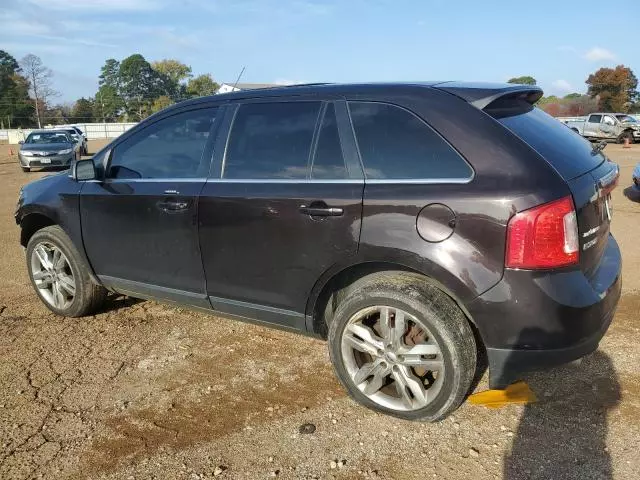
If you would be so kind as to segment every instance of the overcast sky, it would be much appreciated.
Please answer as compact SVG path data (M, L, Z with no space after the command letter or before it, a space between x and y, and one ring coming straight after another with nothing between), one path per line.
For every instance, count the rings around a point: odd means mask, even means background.
M512 76L533 75L548 94L563 95L572 91L585 92L585 78L599 67L625 64L640 75L640 37L638 30L640 10L630 8L635 2L609 3L598 0L541 0L526 2L495 0L277 0L3 0L0 12L0 47L19 59L29 52L37 55L54 71L56 88L61 92L60 102L95 94L100 68L109 57L120 60L133 53L141 53L150 61L173 57L191 65L195 74L211 73L218 82L233 82L243 66L248 67L241 81L261 83L377 81L398 80L464 80L505 81Z

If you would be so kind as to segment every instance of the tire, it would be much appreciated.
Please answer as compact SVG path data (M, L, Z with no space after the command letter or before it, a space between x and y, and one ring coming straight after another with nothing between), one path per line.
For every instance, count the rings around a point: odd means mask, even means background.
M628 131L624 131L619 137L618 136L617 143L621 144L625 144L625 139L629 138L629 143L633 145L634 141L633 133Z
M95 313L102 305L108 293L105 288L93 282L86 264L68 236L59 226L50 226L37 231L29 240L26 251L27 267L32 285L41 300L52 312L65 317L80 317ZM50 269L44 268L38 253L42 254L44 248L47 261L51 267L54 262L60 268ZM69 279L74 283L74 295L70 294ZM56 263L56 251L61 252ZM60 290L60 295L55 295L54 290ZM51 284L51 288L45 288L46 284ZM63 298L65 301L55 301Z
M365 276L348 287L338 296L338 305L329 325L328 341L329 351L336 375L349 394L355 401L376 411L407 420L434 422L441 420L457 409L469 392L476 372L477 352L473 332L465 315L450 297L426 281L422 276L407 272L382 272ZM429 357L443 366L443 372L436 375L428 369L425 375L431 379L421 378L418 368L395 362L406 361L406 356L400 355L391 357L386 349L383 357L378 349L377 357L351 348L353 321L363 312L379 307L384 310L388 308L396 313L387 314L386 318L394 318L389 323L395 330L399 313L403 312L406 324L401 330L401 348L406 350L417 344L407 347L407 340L414 327L418 326L418 332L423 332L427 343L436 344L439 349L437 354ZM393 370L386 379L386 385L372 396L365 393L369 383L375 383L375 376L370 376L357 385L354 380L363 368L379 361L385 364ZM404 390L397 387L402 384L395 380L400 372L408 372L408 377L422 382L412 382L413 387L421 384L428 400L424 406L418 397L411 394L414 390L403 380ZM402 398L401 389L411 399ZM369 322L378 314L374 314L365 321ZM355 358L357 374L353 375ZM363 339L356 334L356 343ZM425 356L419 356L421 361L426 362ZM393 397L394 390L398 397L397 401ZM434 395L429 399L431 388ZM357 357L365 358L359 363ZM378 318L383 319L382 310Z
M27 173L31 171L30 167L21 167L22 171Z

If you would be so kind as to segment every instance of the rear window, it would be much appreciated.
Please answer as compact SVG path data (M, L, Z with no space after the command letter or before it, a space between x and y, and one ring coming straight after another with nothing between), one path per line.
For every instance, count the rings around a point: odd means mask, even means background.
M534 149L552 165L565 180L570 180L597 167L605 158L601 155L592 155L592 147L591 143L551 116L537 108L529 106L515 109L502 109L488 112L502 124Z

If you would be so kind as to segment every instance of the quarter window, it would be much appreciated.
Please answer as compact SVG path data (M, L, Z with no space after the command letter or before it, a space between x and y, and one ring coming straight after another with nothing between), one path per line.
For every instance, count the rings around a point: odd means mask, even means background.
M442 137L417 116L402 108L391 104L368 102L348 102L359 148L364 165L366 177L370 179L420 179L449 180L470 179L473 174L471 167Z
M278 103L259 103L242 105L236 114L230 135L224 163L223 178L234 179L304 179L308 177L309 167L309 159L314 132L320 110L320 102L280 102Z
M216 108L207 108L181 113L161 120L140 131L115 147L113 151L108 174L108 178L194 178L205 177L208 173L210 165L210 158L203 158L203 152L211 131L217 110Z

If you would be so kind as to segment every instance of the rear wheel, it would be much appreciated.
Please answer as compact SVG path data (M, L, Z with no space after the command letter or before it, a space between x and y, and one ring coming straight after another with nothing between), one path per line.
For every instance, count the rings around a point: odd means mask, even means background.
M436 421L445 417L458 407L470 389L476 368L476 347L473 333L464 314L450 298L438 289L425 282L424 278L410 272L374 273L354 283L344 294L332 319L329 330L329 351L336 373L342 384L356 401L375 410L409 420Z
M106 296L106 290L92 281L88 270L80 255L70 239L59 226L49 226L38 231L32 236L27 245L27 261L29 275L33 286L41 300L50 310L59 315L71 317L78 317L94 313L102 304Z

